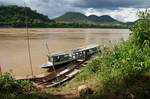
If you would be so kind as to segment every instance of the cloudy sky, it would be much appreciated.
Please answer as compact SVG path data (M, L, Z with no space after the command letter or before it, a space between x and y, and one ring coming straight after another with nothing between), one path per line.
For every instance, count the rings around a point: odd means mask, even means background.
M109 15L118 20L126 22L127 21L134 21L137 19L136 12L139 10L150 9L150 0L0 0L0 5L17 5L24 6L24 1L26 4L26 5L34 10L36 10L39 12L49 16L49 18L54 18L59 16L65 13L65 12L72 11L80 12L86 14L84 15L89 15L94 14L99 16L102 15Z

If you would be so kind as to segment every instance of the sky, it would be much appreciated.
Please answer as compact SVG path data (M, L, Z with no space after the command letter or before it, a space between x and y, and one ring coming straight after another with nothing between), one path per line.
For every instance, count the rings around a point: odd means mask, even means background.
M129 21L134 21L138 19L137 15L137 11L141 10L150 9L150 0L0 0L0 5L15 5L24 6L24 1L26 5L27 6L34 10L37 10L37 12L47 15L51 19L59 16L67 12L71 12L75 11L76 12L80 12L88 16L93 14L98 16L105 15L109 15L114 18L120 21L126 22Z

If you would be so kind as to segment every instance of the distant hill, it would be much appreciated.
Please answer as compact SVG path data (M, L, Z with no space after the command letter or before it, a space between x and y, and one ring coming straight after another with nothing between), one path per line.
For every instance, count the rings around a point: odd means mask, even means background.
M99 21L99 17L95 15L91 15L87 17L89 18L87 19L94 21Z
M95 15L92 15L88 16L88 20L89 19L93 21L100 22L118 22L118 21L107 15L99 16L99 17Z
M27 26L25 24L25 12L27 12L28 22L28 27L49 27L55 24L55 22L54 21L49 19L48 16L46 16L30 9L31 8L25 7L21 7L13 5L8 5L10 6L0 6L0 27L23 27Z
M106 15L100 16L93 15L87 16L81 13L77 12L68 12L66 13L61 16L54 19L57 22L55 23L62 24L64 25L62 26L69 27L71 26L69 25L74 25L71 27L79 27L83 28L87 27L98 28L127 28L128 26L128 24L121 22L115 19L110 16Z
M55 19L57 22L84 22L89 21L88 17L81 13L77 12L68 12L63 15Z
M94 22L92 23L99 22L120 22L107 15L99 16L94 15L86 16L84 14L77 12L68 12L63 15L55 19L57 22Z

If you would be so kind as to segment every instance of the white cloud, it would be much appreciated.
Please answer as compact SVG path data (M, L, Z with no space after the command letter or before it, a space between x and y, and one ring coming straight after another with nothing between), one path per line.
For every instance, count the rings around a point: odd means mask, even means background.
M137 18L136 12L137 14L137 9L135 8L120 8L115 10L101 9L96 9L90 8L84 11L84 13L88 16L93 14L98 16L105 15L109 15L114 18L119 20L120 21L126 22L129 21L133 21L137 20L138 16Z
M98 8L91 8L77 7L72 5L75 4L79 3L81 4L85 2L85 0L0 0L0 4L5 5L11 4L15 5L19 5L23 6L25 4L22 2L25 2L27 6L28 6L34 10L37 10L39 12L49 16L50 18L54 18L63 14L66 12L71 11L81 12L87 15L89 15L94 14L99 16L102 15L109 15L116 19L118 19L118 20L126 22L127 21L135 21L137 18L136 13L138 9L136 8L121 8L121 7L116 9Z

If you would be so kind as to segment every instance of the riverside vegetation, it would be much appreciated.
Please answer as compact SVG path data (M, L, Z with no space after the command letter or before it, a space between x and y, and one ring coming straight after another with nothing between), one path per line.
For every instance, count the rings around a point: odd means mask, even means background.
M106 50L99 54L93 59L92 59L90 63L89 62L85 68L84 66L84 70L67 84L73 87L73 83L76 83L78 86L78 83L86 80L90 83L94 82L97 78L98 80L95 85L92 86L97 86L95 87L97 88L93 90L95 91L93 95L88 95L83 98L100 99L149 99L150 95L150 41L150 11L146 10L146 11L137 13L140 19L140 20L129 29L133 32L130 35L129 39L127 41L123 41L115 45L111 48ZM6 75L2 75L0 78L0 84L1 88L0 91L4 93L10 93L11 91L15 94L4 94L0 96L0 97L5 98L5 97L14 98L32 98L36 99L43 98L43 96L39 96L37 91L35 91L34 95L29 93L31 93L30 89L32 85L30 86L31 83L27 81L27 83L23 81L15 81L10 77ZM15 86L19 91L11 90ZM20 91L20 88L22 93L15 93ZM22 91L24 90L28 90L26 92ZM17 83L17 88L16 86ZM28 89L29 86L29 91Z
M49 16L46 16L30 9L31 8L25 7L21 7L13 5L6 6L2 6L1 4L0 9L0 27L26 27L26 19L27 17L28 27L49 27L54 25L55 24L54 20L51 20L47 17Z
M73 81L80 81L88 79L91 79L95 77L100 80L99 81L98 87L99 87L94 95L88 97L88 98L95 99L95 98L99 99L149 99L150 95L150 43L150 11L146 10L145 12L139 12L138 15L140 19L137 23L133 25L130 29L132 32L130 35L129 39L127 41L123 41L118 44L115 45L110 49L97 56L98 57L94 59L84 68L83 72L78 75Z
M5 74L1 74L0 77L0 99L45 99L49 98L51 99L55 99L56 96L50 95L51 94L47 94L44 92L42 92L34 86L32 82L28 80L16 80L12 77L10 73L3 73ZM59 99L58 97L57 99Z

